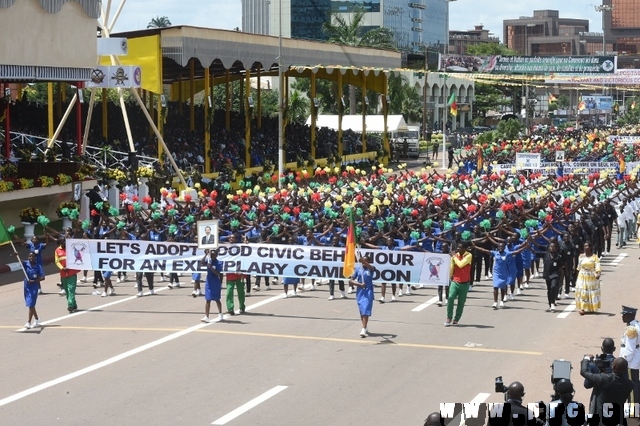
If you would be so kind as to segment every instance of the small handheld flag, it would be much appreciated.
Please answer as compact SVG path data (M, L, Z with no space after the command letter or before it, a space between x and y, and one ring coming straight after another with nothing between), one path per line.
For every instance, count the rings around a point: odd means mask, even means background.
M343 276L347 278L351 277L354 273L356 260L355 256L356 244L356 240L355 223L353 213L353 209L351 209L349 213L349 226L347 236L346 248L343 269Z

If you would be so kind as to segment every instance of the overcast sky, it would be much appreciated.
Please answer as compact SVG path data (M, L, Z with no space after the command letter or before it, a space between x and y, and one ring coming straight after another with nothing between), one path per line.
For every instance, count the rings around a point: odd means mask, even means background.
M173 25L186 25L225 29L241 28L241 0L127 0L115 29L117 31L125 31L146 28L150 20L157 16L167 16ZM481 23L502 40L502 24L504 19L513 19L522 16L533 16L532 2L526 2L518 0L456 0L450 4L450 30L468 30ZM594 11L594 6L602 3L589 0L536 0L535 10L551 9L560 11L560 17L568 18L589 19L591 32L600 32L602 20L600 13ZM113 0L111 16L113 15L121 0ZM107 1L103 1L103 6L106 6Z

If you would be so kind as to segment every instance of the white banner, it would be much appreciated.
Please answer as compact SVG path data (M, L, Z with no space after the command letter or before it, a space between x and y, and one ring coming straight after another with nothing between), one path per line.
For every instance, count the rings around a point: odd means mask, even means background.
M538 153L516 153L516 170L531 169L540 168L541 160L541 155Z
M199 264L205 253L194 244L146 241L110 240L66 239L67 267L80 270L104 270L128 272L182 272L187 273L206 272L206 268ZM252 275L307 278L344 279L342 275L345 249L341 248L320 246L300 246L265 244L221 244L218 259L223 262L225 272L240 272ZM429 286L449 285L450 256L445 254L411 251L397 251L360 249L359 252L373 259L372 263L375 267L374 282L383 283L402 283L421 284Z
M627 144L631 144L640 143L640 136L631 136L613 135L609 135L608 138L609 143L613 143L617 141Z
M566 162L562 164L564 175L571 173L578 174L589 174L599 172L605 170L617 170L619 163L617 162ZM558 166L558 164L554 162L544 162L537 168L528 169L534 173L550 174L555 172ZM513 164L492 164L490 166L492 171L498 173L502 172L511 173L511 170L517 165ZM626 167L629 170L634 167L629 162Z

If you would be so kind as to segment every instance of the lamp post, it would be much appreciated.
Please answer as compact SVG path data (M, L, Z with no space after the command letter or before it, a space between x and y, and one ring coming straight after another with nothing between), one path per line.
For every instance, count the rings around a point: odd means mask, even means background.
M278 68L279 90L278 122L278 181L279 189L282 189L282 182L280 178L284 172L284 149L283 120L284 100L283 91L284 81L282 71L282 0L278 0L279 8L278 12L279 32Z
M446 160L446 150L447 128L448 115L447 111L448 95L447 84L448 74L440 74L440 78L444 77L443 103L443 116L442 118L443 122L442 126L443 142L442 154L443 154L442 160L443 168Z
M606 56L606 48L605 25L605 12L610 12L614 9L614 5L606 5L602 4L604 5L599 5L595 6L595 11L602 13L602 29L603 43L603 47L602 56ZM605 81L603 77L603 87L602 85L603 96L606 92L605 87Z

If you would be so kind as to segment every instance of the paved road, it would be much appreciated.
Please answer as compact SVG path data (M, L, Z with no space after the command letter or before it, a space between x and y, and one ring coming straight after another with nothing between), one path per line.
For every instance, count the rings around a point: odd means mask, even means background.
M424 289L400 298L397 303L375 304L368 339L358 338L360 326L354 299L328 301L328 286L301 293L299 298L281 299L282 286L253 294L247 300L248 314L231 317L222 323L202 324L203 298L193 299L188 288L171 290L158 283L157 295L137 298L131 282L116 285L117 296L105 298L92 295L93 288L85 283L79 287L78 303L81 311L67 316L64 299L55 294L57 277L51 265L37 306L44 328L19 332L26 318L19 272L0 275L0 330L3 353L0 376L0 425L16 425L211 424L248 425L417 425L442 402L501 401L503 395L493 394L494 378L502 375L506 384L516 379L524 382L528 402L550 399L550 365L554 359L571 359L578 400L587 403L589 394L580 384L578 368L582 354L597 352L604 337L619 339L623 328L619 313L621 303L638 304L636 284L632 277L639 272L637 247L629 246L606 257L603 263L603 308L599 314L580 317L575 311L547 313L542 279L533 280L532 288L501 311L491 309L490 283L484 280L471 294L459 327L444 328L445 310L434 304L416 310L435 296L435 289ZM560 309L571 309L568 301L561 302Z

